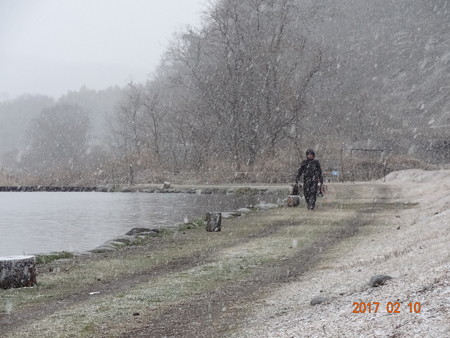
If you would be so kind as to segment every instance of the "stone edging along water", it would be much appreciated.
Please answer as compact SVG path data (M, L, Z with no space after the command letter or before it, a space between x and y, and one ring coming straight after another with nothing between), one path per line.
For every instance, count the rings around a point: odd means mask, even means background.
M174 193L197 194L215 194L213 193L230 194L232 193L246 195L255 195L263 193L270 193L268 188L243 186L239 187L206 187L198 188L194 187L176 188L169 185L161 187L160 186L144 185L129 186L117 185L101 185L92 187L82 186L39 186L0 186L0 192L121 192L128 193L132 192L151 193Z
M98 191L96 187L69 186L0 186L0 192L85 192Z
M170 233L174 231L182 231L196 227L204 226L204 219L197 219L192 221L184 223L178 223L174 225L161 228L133 228L124 235L117 237L114 239L107 241L100 246L87 252L98 253L113 251L127 246L138 245L146 242L144 241L150 237L155 237L162 236L167 233ZM221 212L222 218L226 219L234 217L238 217L258 210L264 210L278 208L282 205L279 204L269 203L259 203L250 209L246 207L233 211Z
M149 237L159 237L174 231L182 231L196 227L204 226L204 220L200 218L187 222L183 222L161 228L133 228L125 234L108 241L93 249L85 252L60 252L38 255L38 261L47 261L47 258L55 257L51 260L59 259L58 257L62 255L62 259L77 255L89 255L93 253L100 253L114 251L127 246L136 246L145 244ZM170 187L130 187L104 186L102 187L97 187L91 190L14 190L17 191L86 191L109 192L120 192L129 193L133 192L152 193L208 194L245 195L267 195L279 193L284 189L281 187L277 189L270 189L262 187L247 187L249 186L218 188L220 187L196 188L185 188L177 189ZM254 206L241 208L237 210L220 212L224 219L241 216L254 211L277 208L285 204L286 200L281 200L278 204L270 203L260 203Z
M123 247L131 245L137 245L149 237L154 237L161 236L166 232L183 230L204 225L203 219L199 219L189 222L176 224L168 227L152 229L148 228L134 228L125 234L114 239L107 241L100 246L90 251L91 252L98 253L116 250ZM242 195L247 195L270 194L271 192L266 188L237 187L233 188L211 188L201 189L195 188L173 189L167 181L162 188L157 187L153 188L147 188L130 191L128 187L121 190L123 192L136 192L136 191L148 193L176 193L199 194L212 194L216 193ZM224 219L241 216L253 211L245 207L234 211L220 212ZM258 210L277 208L283 204L262 203L256 205L251 209Z

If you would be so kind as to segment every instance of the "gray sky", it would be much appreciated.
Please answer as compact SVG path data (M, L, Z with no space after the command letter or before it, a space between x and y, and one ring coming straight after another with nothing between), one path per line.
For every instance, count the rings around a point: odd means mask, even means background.
M49 95L57 98L70 90L77 90L84 85L92 89L102 89L115 84L122 86L131 80L143 82L158 64L163 52L174 33L187 25L199 27L202 13L206 8L206 0L0 0L0 99L13 98L24 93Z

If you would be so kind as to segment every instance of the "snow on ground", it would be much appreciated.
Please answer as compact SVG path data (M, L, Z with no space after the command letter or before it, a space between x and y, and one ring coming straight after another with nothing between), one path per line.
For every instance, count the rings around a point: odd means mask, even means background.
M351 238L334 249L317 267L306 274L298 281L282 287L258 305L244 329L235 334L240 337L426 337L450 337L450 170L432 171L406 170L389 174L381 184L393 185L403 192L403 201L420 203L416 208L394 211L365 234ZM369 278L378 274L385 274L394 278L381 287L368 287ZM366 309L365 313L352 313L361 302L370 303L371 313ZM327 299L324 303L313 306L309 303L314 296L321 296ZM399 303L398 313L390 313L398 306L394 303ZM378 310L375 314L375 303L379 303Z

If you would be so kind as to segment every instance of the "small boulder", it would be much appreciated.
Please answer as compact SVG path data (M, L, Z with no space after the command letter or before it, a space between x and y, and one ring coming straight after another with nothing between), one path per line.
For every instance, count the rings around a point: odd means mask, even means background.
M105 241L104 245L111 246L115 248L121 248L127 245L123 242L114 240L111 240L106 242Z
M231 211L229 212L231 215L236 217L241 216L241 212L237 210L233 210L235 211Z
M132 228L132 229L125 234L125 235L129 236L133 236L139 234L152 231L151 229L147 228Z
M236 211L240 212L242 214L246 214L251 212L252 211L248 208L241 208Z
M135 236L126 235L122 235L114 239L115 242L119 242L123 243L127 245L129 245L137 241Z
M222 212L222 218L226 219L234 217L241 216L241 213L238 211L232 211L228 212Z
M314 306L322 303L326 301L327 299L323 297L319 296L315 296L317 297L312 298L310 302L310 305Z
M255 206L256 209L262 209L260 210L271 209L278 208L279 206L278 204L268 203L260 203Z
M387 280L394 279L390 276L386 275L374 275L376 276L372 276L369 282L369 285L373 287L377 287L385 284Z
M234 217L231 213L227 212L222 212L221 215L222 213L222 218L224 219L228 219Z
M91 251L91 252L96 253L101 253L115 251L116 249L117 248L113 246L108 244L104 244L92 250Z

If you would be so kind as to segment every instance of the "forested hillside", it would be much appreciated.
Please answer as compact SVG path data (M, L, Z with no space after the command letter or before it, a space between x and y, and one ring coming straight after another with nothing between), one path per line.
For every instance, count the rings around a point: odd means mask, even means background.
M408 153L435 162L449 162L450 114L450 5L446 0L438 1L359 1L341 0L322 2L317 14L321 21L314 33L316 41L322 41L322 48L328 51L329 69L316 81L311 108L324 114L322 120L327 121L326 116L330 118L330 132L344 126L350 133L342 140L350 145L354 141L370 141L396 153Z
M3 154L8 144L11 150L1 162L9 172L38 182L99 183L126 182L132 178L138 182L156 181L175 175L180 180L200 175L215 180L289 180L307 148L315 148L325 170L360 171L358 178L374 178L394 169L450 163L450 6L446 0L395 1L343 0L220 0L211 3L204 14L202 28L179 31L163 56L163 61L146 83L131 83L125 87L96 92L85 88L67 94L50 107L47 101L40 116L35 116L38 105L15 112L24 99L1 104L1 117L10 127L19 124L24 133L11 136L11 129L2 123ZM69 147L47 156L55 126L64 132L55 147ZM68 118L56 123L58 112L62 116L69 111L81 114L78 119ZM23 142L11 142L23 134ZM358 149L377 150L369 153ZM73 124L68 129L61 124Z

